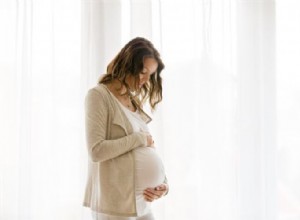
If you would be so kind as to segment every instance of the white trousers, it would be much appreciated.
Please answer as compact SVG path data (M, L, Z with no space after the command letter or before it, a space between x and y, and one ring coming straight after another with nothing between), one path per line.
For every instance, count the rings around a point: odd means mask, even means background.
M147 214L142 216L136 217L124 217L108 215L101 213L99 213L92 211L92 215L94 220L155 220L154 216L152 212L150 212Z

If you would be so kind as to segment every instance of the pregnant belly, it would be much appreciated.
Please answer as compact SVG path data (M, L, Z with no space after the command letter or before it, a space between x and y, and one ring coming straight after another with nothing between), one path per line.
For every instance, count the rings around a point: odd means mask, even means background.
M148 187L154 187L164 182L165 174L164 167L162 161L154 148L148 147L139 147L134 150L136 166L136 176L135 174L136 182L136 189L141 192Z

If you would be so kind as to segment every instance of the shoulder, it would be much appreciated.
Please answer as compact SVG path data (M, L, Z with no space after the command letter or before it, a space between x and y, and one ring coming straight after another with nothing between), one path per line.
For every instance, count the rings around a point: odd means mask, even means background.
M85 98L85 103L88 105L101 105L106 104L106 107L109 101L108 92L103 84L97 84L97 85L88 89Z
M102 96L107 96L108 94L107 90L105 86L106 85L100 84L98 84L88 89L87 94L93 93L97 93Z
M92 87L87 90L86 98L87 97L93 95L93 94L100 97L105 98L107 99L109 95L109 94L105 85L101 84L97 84L97 85Z

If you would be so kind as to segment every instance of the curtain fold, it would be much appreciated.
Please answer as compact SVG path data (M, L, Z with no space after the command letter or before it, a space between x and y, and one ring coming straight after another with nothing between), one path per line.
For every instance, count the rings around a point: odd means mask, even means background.
M275 1L237 1L237 61L238 83L238 141L240 162L239 171L239 193L240 215L242 219L276 219L277 214L276 181L277 145L276 136L276 84L275 61Z

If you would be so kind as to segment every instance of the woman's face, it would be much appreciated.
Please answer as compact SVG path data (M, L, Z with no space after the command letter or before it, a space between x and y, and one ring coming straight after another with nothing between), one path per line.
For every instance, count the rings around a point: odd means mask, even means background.
M133 90L138 90L142 88L143 85L149 81L151 75L156 73L158 65L157 61L153 58L146 58L144 59L143 68L140 74L139 75L139 80L136 81L136 86L133 85L135 80L134 81L133 77L130 77L129 82L128 82L131 88L137 88Z

